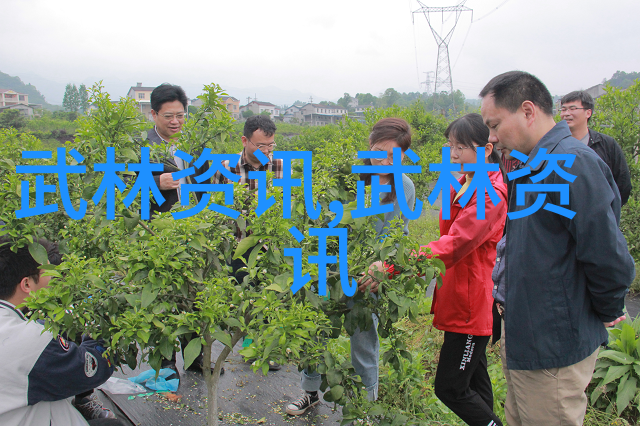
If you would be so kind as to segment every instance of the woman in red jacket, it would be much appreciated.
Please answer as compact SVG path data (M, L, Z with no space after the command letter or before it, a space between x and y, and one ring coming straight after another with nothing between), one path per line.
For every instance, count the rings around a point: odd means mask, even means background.
M492 333L492 272L496 258L496 245L502 236L507 212L507 187L504 181L500 156L489 141L489 131L479 114L468 114L452 122L445 132L450 150L451 162L461 164L462 177L458 180L462 186L458 194L451 188L450 219L443 219L440 212L440 238L427 246L444 262L446 269L442 286L434 291L432 307L433 325L444 332L444 342L441 349L435 381L435 392L437 397L466 423L473 426L502 425L498 417L493 411L493 397L491 383L487 369L486 346ZM470 185L475 173L468 170L468 164L476 163L477 155L484 155L486 163L499 163L501 171L488 172L489 180L500 201L495 206L487 193L492 188L478 184L477 189ZM477 195L484 196L485 220L477 219ZM460 200L468 188L474 192L463 208L460 204Z

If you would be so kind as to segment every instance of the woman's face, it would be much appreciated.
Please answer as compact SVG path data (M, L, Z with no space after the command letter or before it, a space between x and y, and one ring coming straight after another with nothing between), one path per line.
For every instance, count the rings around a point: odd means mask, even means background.
M450 155L451 163L461 164L461 173L473 175L474 171L464 171L464 164L475 163L477 162L477 154L480 153L485 155L485 162L489 163L489 157L492 151L493 147L492 143L487 143L484 148L474 143L474 147L472 148L464 144L458 142L454 137L450 135L448 145L444 145L450 147Z
M374 146L370 146L370 151L382 151L387 153L387 157L382 159L371 159L372 165L376 166L381 165L390 166L394 164L393 151L394 148L401 148L395 140L387 140L376 143ZM402 152L400 159L395 159L395 163L401 163L404 157L404 152ZM387 176L392 172L390 169L389 173L379 173L376 175L383 176Z

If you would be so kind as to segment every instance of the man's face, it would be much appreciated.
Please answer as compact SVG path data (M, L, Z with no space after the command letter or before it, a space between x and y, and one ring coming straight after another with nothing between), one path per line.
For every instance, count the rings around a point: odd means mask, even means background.
M242 139L243 146L249 160L253 162L257 162L259 161L253 153L258 149L267 157L271 159L272 152L275 146L274 143L275 134L270 136L266 136L262 129L257 129L249 139L242 135Z
M581 100L571 101L561 105L561 118L566 121L571 131L575 129L584 129L587 125L588 120L592 113L591 109L584 109Z
M185 120L185 116L184 107L179 100L168 102L162 104L159 111L152 110L152 114L158 133L163 139L168 140L177 133L181 131L183 125Z
M37 283L32 277L28 277L30 292L35 292L43 288L47 288L52 277L48 275L45 275L47 271L41 270L39 272L39 277Z
M495 106L493 94L483 97L481 109L481 114L485 123L489 129L490 133L488 141L505 155L515 149L528 155L530 150L527 147L527 129L525 115L521 108L513 114L505 108Z

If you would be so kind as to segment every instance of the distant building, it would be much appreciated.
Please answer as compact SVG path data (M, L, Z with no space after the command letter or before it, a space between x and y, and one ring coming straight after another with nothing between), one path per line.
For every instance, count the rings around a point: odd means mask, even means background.
M151 113L151 104L150 102L151 94L155 87L144 87L141 82L138 82L136 86L132 86L128 92L127 97L131 98L137 101L140 112L149 120L152 121L153 119Z
M27 118L32 118L41 116L37 112L38 109L42 109L42 104L26 104L18 103L16 104L12 104L4 106L0 106L0 114L6 110L13 109L20 111L21 115Z
M301 107L301 112L303 117L304 123L307 123L312 126L319 126L329 124L335 124L343 118L343 116L347 114L347 109L341 106L336 106L308 103Z
M605 85L606 84L598 84L596 85L584 90L588 93L595 99L607 93L604 91Z
M304 119L301 106L295 104L285 109L283 121L287 123L303 123Z
M8 106L13 105L20 104L29 105L28 99L28 95L26 94L19 93L11 89L0 89L0 107Z
M281 108L269 102L256 101L252 101L246 105L239 107L240 114L245 111L250 110L256 115L260 114L264 112L269 112L270 116L274 119L280 115Z
M237 120L241 119L240 118L240 101L237 99L231 96L222 96L222 99L232 117Z

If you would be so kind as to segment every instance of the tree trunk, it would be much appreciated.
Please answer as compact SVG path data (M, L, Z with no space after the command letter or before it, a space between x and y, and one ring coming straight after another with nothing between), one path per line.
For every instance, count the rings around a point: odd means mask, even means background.
M218 402L217 398L220 372L225 361L232 349L226 346L217 358L213 372L211 372L212 353L211 346L215 340L208 329L204 333L205 344L203 351L203 373L207 387L207 406L208 426L218 426L219 422L218 413ZM246 333L241 331L236 327L231 339L233 347Z

